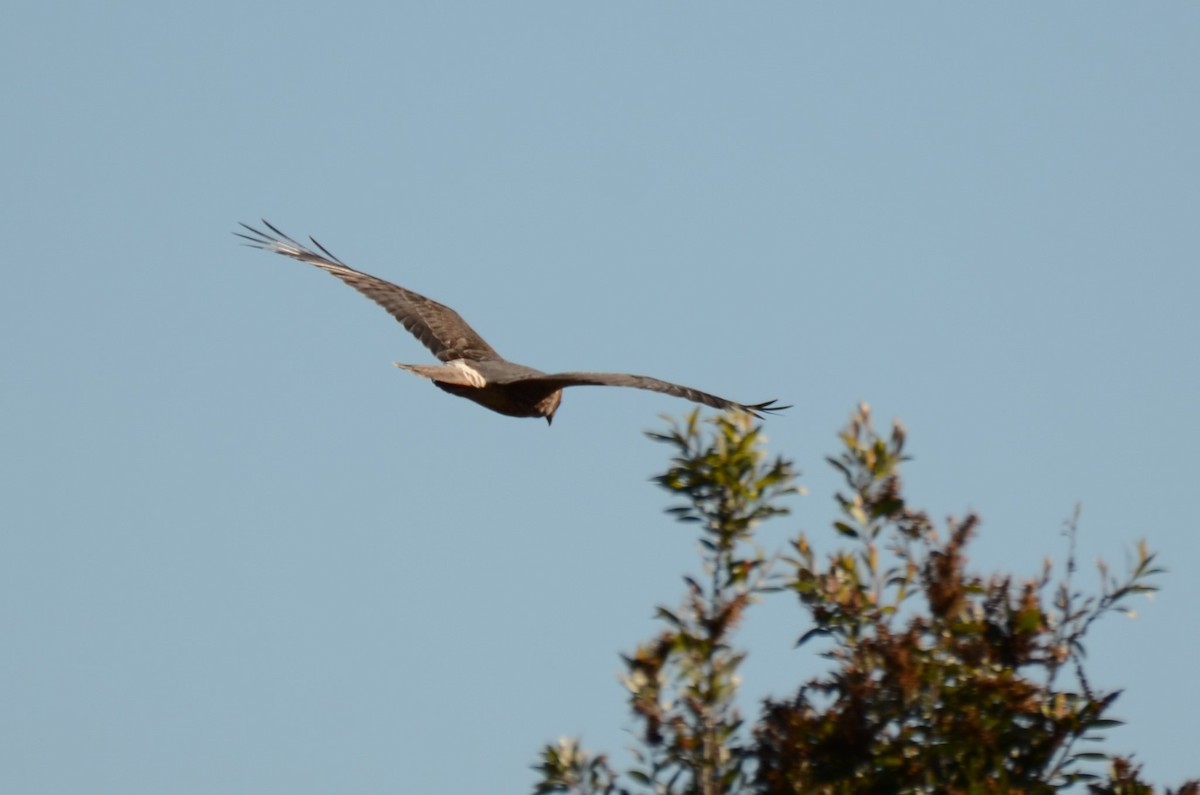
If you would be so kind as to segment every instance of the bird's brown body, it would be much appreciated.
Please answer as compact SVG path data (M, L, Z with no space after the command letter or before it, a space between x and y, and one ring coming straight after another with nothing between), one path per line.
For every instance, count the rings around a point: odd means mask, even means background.
M436 381L434 385L447 392L473 401L498 413L514 417L544 417L551 421L562 398L562 389L554 390L548 394L541 390L531 390L519 384L509 385L495 385L483 389Z
M560 404L564 387L587 385L633 387L676 396L716 408L742 410L761 417L760 412L773 412L788 408L771 401L755 404L742 404L681 385L649 377L623 373L570 372L549 374L504 359L452 309L415 292L346 266L314 239L315 250L301 245L264 220L272 234L241 224L251 235L236 233L254 246L305 262L325 270L373 300L391 314L441 361L440 365L395 363L397 367L432 380L441 390L473 401L496 412L513 417L543 417L550 423Z

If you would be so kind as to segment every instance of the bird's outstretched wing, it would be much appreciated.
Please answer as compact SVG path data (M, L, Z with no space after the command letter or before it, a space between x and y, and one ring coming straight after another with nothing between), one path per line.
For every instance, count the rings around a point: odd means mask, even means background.
M315 250L297 242L263 219L263 223L273 235L245 224L240 224L251 234L233 233L249 241L249 245L286 256L316 266L338 278L378 304L396 319L439 359L444 362L460 359L477 360L501 359L500 355L452 309L431 299L384 280L356 270L345 264L314 239L310 238Z
M777 401L773 400L755 404L743 404L685 386L646 376L622 373L568 372L542 375L517 375L507 382L529 388L544 389L548 393L558 389L576 386L612 386L637 388L667 394L723 410L736 409L747 412L761 419L761 412L773 413L792 407L776 405ZM507 383L503 380L493 380L493 383Z

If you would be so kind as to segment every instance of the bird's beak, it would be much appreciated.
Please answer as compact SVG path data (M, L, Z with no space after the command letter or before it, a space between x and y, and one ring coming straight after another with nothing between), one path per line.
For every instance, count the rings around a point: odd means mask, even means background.
M546 420L548 424L548 425L552 425L553 415L553 414L546 416Z

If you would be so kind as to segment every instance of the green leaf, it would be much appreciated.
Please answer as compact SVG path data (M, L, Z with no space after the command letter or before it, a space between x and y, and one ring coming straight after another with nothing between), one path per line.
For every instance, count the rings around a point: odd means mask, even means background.
M879 502L872 508L871 513L872 517L888 517L902 510L905 502L901 499L891 499Z
M676 627L682 626L678 617L673 613L662 606L656 608L655 615L659 618Z
M832 631L823 627L815 627L805 632L794 644L797 648L804 644L808 641L815 637L832 635Z
M1080 752L1071 756L1071 760L1084 761L1106 761L1110 758L1108 754L1100 752Z
M859 532L849 525L840 521L835 521L833 524L838 533L843 536L853 539L859 539Z

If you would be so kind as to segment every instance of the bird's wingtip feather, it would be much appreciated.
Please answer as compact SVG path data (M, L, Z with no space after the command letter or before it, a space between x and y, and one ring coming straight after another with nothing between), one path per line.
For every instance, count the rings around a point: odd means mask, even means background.
M743 408L752 415L760 419L765 419L764 414L774 414L792 408L792 405L776 405L779 400L773 399L762 403L745 405Z

